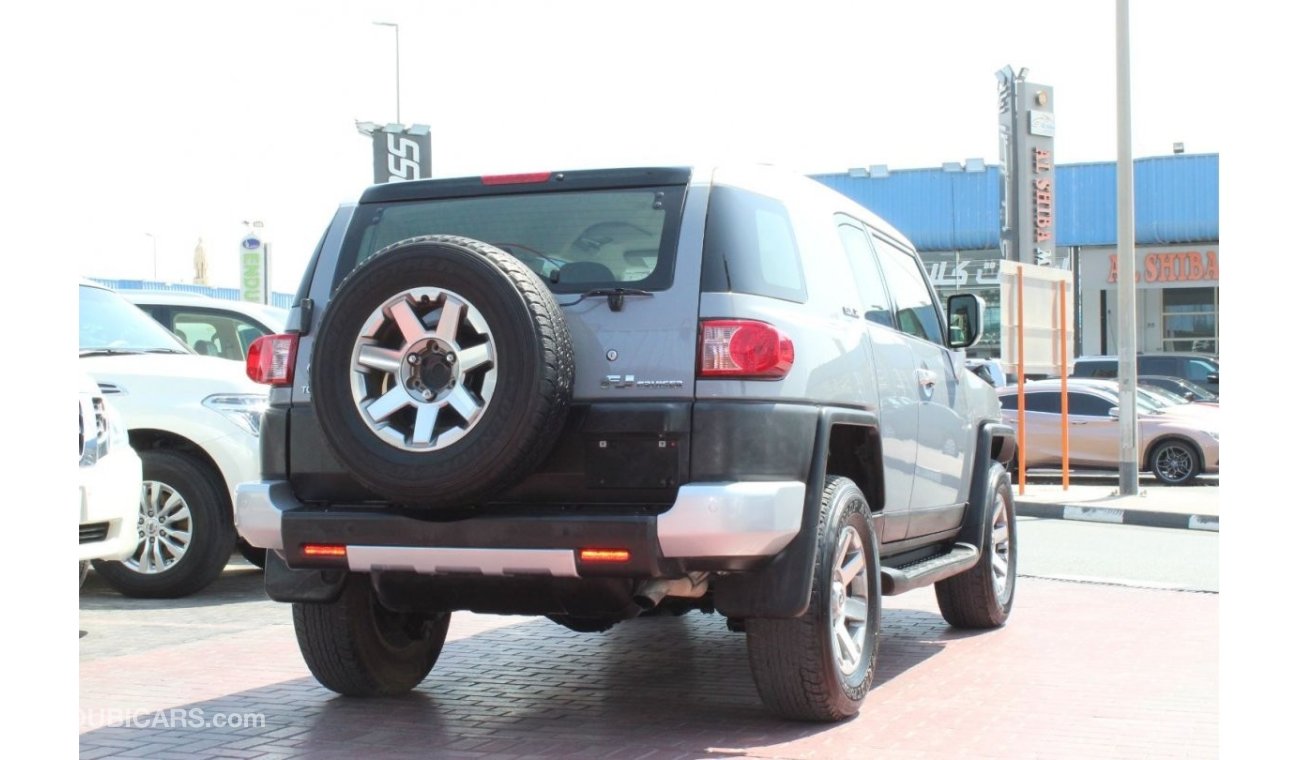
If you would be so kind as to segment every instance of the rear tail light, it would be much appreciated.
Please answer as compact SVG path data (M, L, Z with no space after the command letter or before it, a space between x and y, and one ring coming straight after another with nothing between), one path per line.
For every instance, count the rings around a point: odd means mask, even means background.
M701 323L699 362L699 376L703 378L777 379L787 376L794 360L794 346L790 338L770 324L749 320L706 320Z
M297 334L275 334L260 337L250 345L246 361L246 372L249 378L258 383L276 386L287 386L293 382L293 369L296 353L298 338Z

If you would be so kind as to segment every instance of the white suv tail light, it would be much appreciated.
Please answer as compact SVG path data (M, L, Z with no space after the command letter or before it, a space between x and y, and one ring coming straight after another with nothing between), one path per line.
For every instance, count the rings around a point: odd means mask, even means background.
M790 338L770 324L752 320L706 320L701 323L699 358L699 378L780 379L787 375L794 361L794 346Z
M246 372L249 378L258 383L276 386L287 386L293 382L293 369L296 353L298 338L297 334L274 334L260 337L250 345L246 362Z

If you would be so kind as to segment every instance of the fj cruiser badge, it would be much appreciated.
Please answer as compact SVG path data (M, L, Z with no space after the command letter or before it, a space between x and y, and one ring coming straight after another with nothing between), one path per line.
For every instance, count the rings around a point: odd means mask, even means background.
M681 388L685 384L680 380L637 380L634 375L620 375L614 374L605 376L601 382L601 387L614 389L633 388L655 388L659 389L670 388Z

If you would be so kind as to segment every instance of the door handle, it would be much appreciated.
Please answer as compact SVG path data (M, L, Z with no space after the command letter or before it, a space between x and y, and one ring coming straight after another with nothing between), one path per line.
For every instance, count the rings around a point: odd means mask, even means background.
M917 369L917 375L919 384L927 390L932 391L938 380L938 375L933 371L926 369Z

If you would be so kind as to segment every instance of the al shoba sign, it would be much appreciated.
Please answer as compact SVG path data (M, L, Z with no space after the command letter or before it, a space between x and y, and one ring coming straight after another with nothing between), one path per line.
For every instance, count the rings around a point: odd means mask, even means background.
M1139 253L1135 273L1135 281L1141 284L1188 283L1203 283L1209 285L1218 285L1219 276L1218 255L1217 249L1168 252ZM1117 255L1112 253L1109 257L1110 262L1107 283L1116 283L1118 276Z

